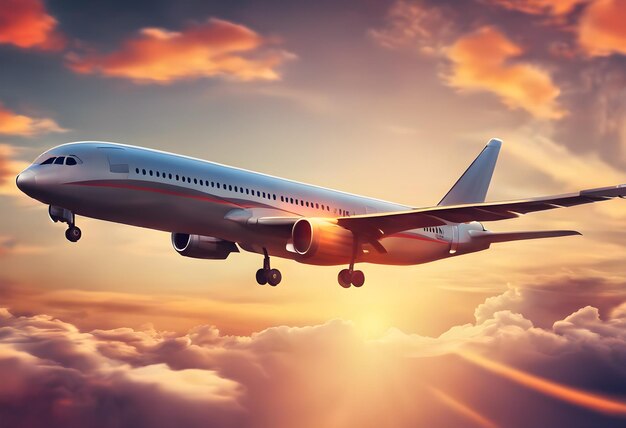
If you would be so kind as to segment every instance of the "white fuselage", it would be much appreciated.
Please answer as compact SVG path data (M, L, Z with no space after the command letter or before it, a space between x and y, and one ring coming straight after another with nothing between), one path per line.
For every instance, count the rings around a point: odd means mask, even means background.
M270 255L316 264L343 264L349 262L350 254L335 261L320 263L302 260L292 251L288 250L289 236L274 234L271 228L251 227L237 220L242 216L277 217L337 218L356 215L410 210L410 207L306 184L192 158L138 147L98 142L80 142L62 145L45 152L22 174L18 184L24 192L46 204L61 207L83 216L158 230L214 237L234 242L245 250L262 253L265 247ZM450 256L459 227L483 228L478 224L451 225L411 230L384 237L380 241L386 250L383 254L366 244L356 261L385 264L404 265L424 263ZM74 155L79 162L75 165L40 164L51 157Z

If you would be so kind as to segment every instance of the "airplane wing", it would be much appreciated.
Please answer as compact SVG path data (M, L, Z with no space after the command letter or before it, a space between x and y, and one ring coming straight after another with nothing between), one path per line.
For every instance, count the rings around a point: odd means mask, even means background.
M368 236L377 238L407 230L433 226L444 225L448 222L462 223L474 221L494 221L514 218L527 213L573 206L607 200L617 197L626 198L626 183L616 186L585 190L575 193L561 195L509 201L479 203L450 206L437 206L398 212L369 214L338 218L337 223L341 226L354 232Z

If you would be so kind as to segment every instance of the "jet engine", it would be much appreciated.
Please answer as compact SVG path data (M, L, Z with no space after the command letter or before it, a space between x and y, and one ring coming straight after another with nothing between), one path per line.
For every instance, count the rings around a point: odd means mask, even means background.
M222 260L227 258L230 253L240 251L234 242L227 241L212 237L199 235L193 235L182 233L172 233L171 238L174 249L181 255L187 257L203 259L217 259Z
M292 238L293 248L299 256L299 260L306 263L321 265L333 265L345 263L349 263L353 251L354 237L352 232L325 219L306 218L302 218L295 223L292 230Z

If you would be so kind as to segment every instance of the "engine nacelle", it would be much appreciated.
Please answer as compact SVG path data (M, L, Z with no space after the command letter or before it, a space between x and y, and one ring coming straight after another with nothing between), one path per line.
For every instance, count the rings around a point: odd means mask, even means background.
M295 223L292 230L292 241L295 252L299 255L298 260L311 264L324 265L334 265L338 264L349 263L353 251L354 237L352 232L325 219L307 218L302 218Z
M183 233L172 233L171 238L174 249L182 256L203 259L218 259L222 260L227 258L230 253L235 252L239 252L239 250L234 242L227 241L212 237L206 236L185 234Z
M471 222L469 223L464 223L454 226L453 227L453 238L451 246L451 254L465 254L484 250L490 247L489 241L473 239L471 233L473 231L481 231L485 230L482 224L478 222Z

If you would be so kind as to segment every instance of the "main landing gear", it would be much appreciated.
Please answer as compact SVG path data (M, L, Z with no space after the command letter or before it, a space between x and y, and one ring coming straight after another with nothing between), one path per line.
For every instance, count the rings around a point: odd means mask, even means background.
M365 281L365 277L364 273L360 270L354 270L354 266L360 248L360 244L356 238L354 240L353 252L349 267L348 269L344 269L339 272L338 277L338 281L340 285L344 288L348 288L352 285L356 287L361 287Z
M263 285L268 284L271 286L277 286L281 282L282 276L278 269L271 269L270 264L270 259L267 250L263 248L264 255L263 268L259 269L256 273L256 279L259 285Z
M50 219L54 222L62 222L68 224L68 228L65 233L66 239L71 242L76 242L81 239L82 234L81 230L75 225L75 217L73 212L63 208L51 205L49 208L49 213Z

